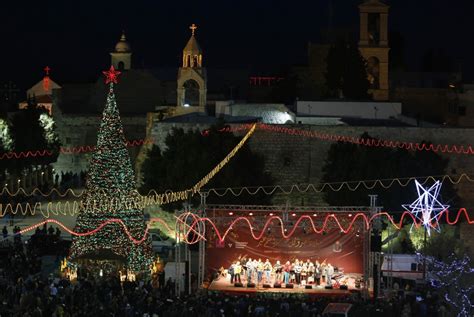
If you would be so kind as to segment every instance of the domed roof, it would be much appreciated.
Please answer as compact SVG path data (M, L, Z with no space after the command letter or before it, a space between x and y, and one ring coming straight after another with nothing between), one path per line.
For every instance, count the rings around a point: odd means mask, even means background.
M193 34L187 43L183 51L192 55L197 54L202 54L202 51L194 35Z
M115 52L125 53L127 52L131 52L131 48L129 44L126 39L125 33L122 33L122 35L119 42L116 44L115 48Z

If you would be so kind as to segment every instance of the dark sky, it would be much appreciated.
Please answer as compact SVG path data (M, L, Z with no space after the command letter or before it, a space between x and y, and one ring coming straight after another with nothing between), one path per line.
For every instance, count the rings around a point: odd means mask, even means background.
M1 56L4 63L0 72L0 81L11 80L25 88L41 79L43 66L48 65L52 68L52 77L62 81L82 81L96 77L110 62L109 53L119 38L121 30L125 30L134 52L133 63L150 67L178 67L182 50L190 34L188 27L192 22L198 24L197 37L204 51L204 64L213 67L250 67L257 72L277 72L282 66L305 63L306 46L309 39L318 42L320 38L320 29L328 27L329 0L254 0L160 1L156 0L110 1L101 0L89 1L52 0L48 1L3 1L0 5L0 37L3 43ZM404 54L411 67L416 67L423 53L430 48L443 49L461 64L466 77L474 78L474 0L398 0L388 2L391 6L389 21L391 31L400 32L404 41ZM358 32L358 0L333 0L333 25L338 28L351 28Z

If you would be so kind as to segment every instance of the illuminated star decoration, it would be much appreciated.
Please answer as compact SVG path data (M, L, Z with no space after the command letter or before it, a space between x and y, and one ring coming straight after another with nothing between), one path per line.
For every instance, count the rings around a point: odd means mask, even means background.
M415 181L418 197L413 203L409 204L401 205L404 209L412 213L423 225L427 231L430 236L430 229L433 228L440 232L440 227L437 223L438 218L439 214L448 209L450 205L445 205L441 204L438 198L442 184L440 181L436 181L432 186L426 189L416 180ZM433 225L433 220L435 220L437 224Z
M113 83L118 83L118 75L122 74L121 73L120 71L116 71L112 65L108 71L103 71L103 73L105 77L105 82L106 84Z

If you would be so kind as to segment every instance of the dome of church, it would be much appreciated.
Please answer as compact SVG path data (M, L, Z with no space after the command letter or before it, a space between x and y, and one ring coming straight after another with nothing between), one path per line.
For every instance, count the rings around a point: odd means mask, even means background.
M131 52L131 48L128 42L127 41L124 33L123 32L120 41L116 44L115 48L115 52L119 52L123 53L127 52Z

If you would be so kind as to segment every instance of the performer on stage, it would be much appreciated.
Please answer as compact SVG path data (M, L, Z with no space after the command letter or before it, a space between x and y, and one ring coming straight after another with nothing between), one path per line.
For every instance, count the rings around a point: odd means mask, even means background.
M319 262L320 261L316 261L315 266L315 270L314 274L315 280L316 285L320 285L321 281L322 272L321 271L321 266Z
M234 279L236 283L238 281L240 283L241 283L241 279L240 274L241 276L242 267L240 263L240 261L237 261L234 267Z
M284 266L283 268L284 276L284 284L289 284L290 278L291 265L290 261L287 261Z
M265 279L265 283L270 284L271 282L271 278L270 274L272 270L272 266L268 259L266 259L266 260L263 266L264 266Z
M296 258L295 263L294 269L295 275L295 281L297 285L300 285L301 281L301 275L302 267L299 261Z
M307 278L308 268L306 263L302 263L301 266L301 284L306 285L307 283Z
M280 263L280 262L278 259L276 263L273 267L275 272L275 279L274 283L276 284L280 284L281 282L283 267Z
M252 281L252 276L254 272L254 266L253 262L251 258L249 258L246 264L245 263L247 270L247 283L251 283Z
M332 285L332 277L334 273L334 268L329 262L326 268L327 274L327 279L326 284L328 285Z
M228 270L228 272L230 275L230 283L232 284L234 283L235 271L234 273L235 264L235 260L230 266Z
M257 265L257 283L260 284L261 284L263 275L264 268L264 264L259 257Z
M314 278L314 274L315 268L313 263L311 262L309 262L308 267L308 283L313 283L315 282Z

